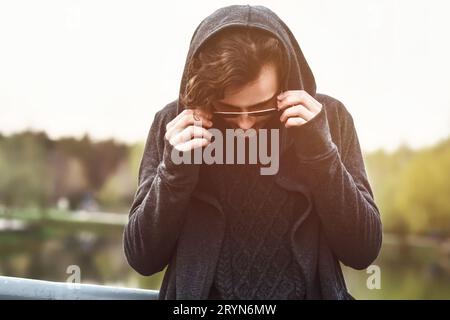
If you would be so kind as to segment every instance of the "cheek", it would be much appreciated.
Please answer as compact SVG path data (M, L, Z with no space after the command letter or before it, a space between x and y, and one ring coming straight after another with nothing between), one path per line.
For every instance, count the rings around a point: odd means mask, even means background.
M239 117L232 117L226 118L227 117L223 118L224 121L230 123L234 123L238 121Z
M256 118L256 123L260 124L268 122L272 117L269 115L265 116L264 116Z
M272 117L269 115L265 115L267 116L261 116L256 118L257 123L258 122L262 122L266 121Z

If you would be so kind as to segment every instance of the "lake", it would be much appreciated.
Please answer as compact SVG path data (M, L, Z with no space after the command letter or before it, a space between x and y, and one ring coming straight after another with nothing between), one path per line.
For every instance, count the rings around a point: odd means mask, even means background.
M39 219L25 224L10 228L0 231L0 275L54 281L65 281L70 275L67 271L69 266L76 265L81 269L81 282L158 290L162 281L163 271L150 277L140 276L128 266L122 249L122 236L123 226L119 224L105 226L100 223L83 223L65 222ZM394 237L386 237L380 255L373 264L379 267L380 274L379 288L369 288L366 281L373 275L363 270L359 271L344 267L343 270L349 291L356 299L450 299L450 253L432 242L423 244L403 244Z

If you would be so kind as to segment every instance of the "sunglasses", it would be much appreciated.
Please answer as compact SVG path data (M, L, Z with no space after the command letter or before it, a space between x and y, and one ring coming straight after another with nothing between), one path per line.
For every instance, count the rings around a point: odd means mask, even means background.
M275 107L269 107L271 108L260 109L262 110L246 111L231 111L213 110L213 112L212 113L220 116L223 118L231 118L238 117L242 115L248 115L254 117L259 117L276 114L279 110ZM279 93L278 91L270 100L264 103L264 104L275 105L277 104L276 100Z
M268 108L268 109L253 111L244 112L224 111L213 111L213 113L219 115L224 118L230 118L237 117L243 115L248 115L256 117L265 116L273 114L277 112L279 110L276 108Z

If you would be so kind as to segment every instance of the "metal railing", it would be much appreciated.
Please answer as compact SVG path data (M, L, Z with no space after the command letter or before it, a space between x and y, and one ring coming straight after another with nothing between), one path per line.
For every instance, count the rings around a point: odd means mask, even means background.
M108 299L115 300L156 300L158 297L158 291L154 290L149 290L108 286L85 284L79 284L60 282L55 282L20 278L0 276L0 299L15 299L38 300L104 300Z

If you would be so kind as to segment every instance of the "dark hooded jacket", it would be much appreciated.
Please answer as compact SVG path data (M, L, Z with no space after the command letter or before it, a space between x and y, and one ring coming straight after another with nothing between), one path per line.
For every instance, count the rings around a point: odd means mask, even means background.
M382 228L379 211L374 201L373 194L368 181L357 135L351 115L339 100L324 94L316 93L315 80L296 39L289 29L275 13L263 6L235 5L219 9L203 20L197 28L192 37L180 88L180 94L185 90L188 62L210 37L226 28L234 26L264 29L280 39L284 45L290 68L283 81L284 90L305 90L323 105L322 110L312 119L302 126L288 129L281 125L280 136L280 166L275 180L281 187L305 197L308 202L307 209L299 213L290 233L291 248L305 279L306 298L337 299L352 299L346 287L340 263L356 269L366 269L378 255L382 240ZM130 211L129 221L124 230L124 248L129 264L142 275L151 275L167 268L159 294L159 299L207 299L214 278L214 274L224 234L224 212L216 199L197 188L199 164L188 164L174 165L170 159L172 147L164 137L167 123L185 108L177 99L157 112L149 132L139 172L138 186Z

